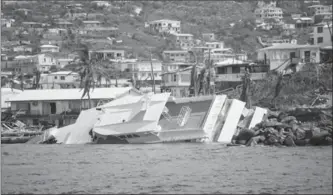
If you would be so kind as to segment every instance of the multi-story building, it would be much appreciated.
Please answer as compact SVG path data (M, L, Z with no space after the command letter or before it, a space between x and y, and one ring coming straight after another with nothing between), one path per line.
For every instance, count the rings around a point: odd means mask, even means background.
M332 6L320 5L313 5L308 7L308 11L311 15L315 16L313 15L321 15L332 14Z
M91 58L93 54L97 59L104 59L102 60L112 59L116 59L120 60L125 58L125 51L123 50L115 50L109 49L105 49L103 50L99 50L89 51L89 58Z
M191 34L171 34L171 38L174 43L178 49L179 48L184 50L188 50L190 49L194 46L194 42L193 35Z
M202 33L202 37L204 41L206 41L210 42L215 41L215 34L213 33Z
M84 27L89 28L100 27L102 23L99 21L83 21L83 23Z
M328 25L323 23L319 23L321 24L318 24L313 27L313 31L311 34L311 43L315 45L325 46L332 45L332 40L333 38L331 34L332 30L332 23L331 23Z
M270 66L270 70L274 69L279 71L283 71L287 66L294 65L299 68L302 66L296 66L311 62L315 63L319 63L320 59L320 51L319 46L315 45L301 45L285 43L260 49L256 52L258 53L257 60L262 61Z
M264 6L264 7L257 8L255 11L256 20L258 21L262 21L262 22L267 19L271 19L270 18L274 19L278 22L281 22L283 18L283 12L281 8L268 6Z
M46 53L42 54L40 54L36 55L38 60L37 69L42 72L46 72L50 71L51 66L57 66L57 62L56 58L53 55Z
M71 71L58 71L60 72L55 72L41 75L40 81L39 83L42 89L53 89L70 88L79 87L79 74Z
M181 33L181 23L180 21L172 20L162 19L164 20L158 20L149 22L148 25L151 30L159 33L163 32L172 33Z
M220 49L224 48L224 42L220 41L218 42L205 42L205 47L207 47L211 49Z
M209 51L205 51L204 56L205 59L209 59L213 61L213 63L218 63L216 62L224 61L228 59L239 60L247 60L247 54L243 53L245 54L240 53L238 54L234 53L234 51L230 48L223 48L221 49L210 49Z
M277 3L276 1L272 0L268 2L266 1L258 1L257 3L257 7L259 7L260 8L269 6L270 7L276 7Z
M167 51L163 51L163 61L166 62L179 62L186 63L190 62L191 58L191 56L189 52L185 50L165 50Z
M310 17L302 17L300 18L295 20L296 24L295 26L299 29L300 28L306 28L312 26L313 26L314 22L314 19Z
M61 49L57 46L53 45L41 45L40 47L41 53L45 53L52 52L50 53L55 52L59 52L60 50L58 49Z
M133 65L131 69L130 67L132 74L133 72L133 77L136 81L137 82L144 82L148 84L152 84L153 79L152 74L152 69L153 67L153 74L156 86L161 84L162 64L162 62L158 60L154 60L150 61L148 60L144 60L142 61L138 61L134 64ZM152 63L152 67L151 66Z
M12 19L1 18L1 27L5 27L8 28L12 27L12 26L15 21L16 20Z
M28 74L33 74L34 72L37 68L38 63L38 59L37 56L16 56L13 60L1 62L1 69L15 72L22 72Z

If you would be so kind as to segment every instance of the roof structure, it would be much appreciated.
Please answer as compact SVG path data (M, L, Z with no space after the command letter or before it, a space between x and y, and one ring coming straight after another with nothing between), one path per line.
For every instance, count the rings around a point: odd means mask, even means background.
M26 90L15 96L6 101L11 102L34 101L43 101L70 100L80 100L82 96L83 92L81 89L75 88L73 89L54 89L32 90ZM135 93L139 93L139 92L131 87L120 88L118 87L116 88L96 88L91 90L90 94L90 98L93 99L97 100L102 99L114 99L116 98L132 91ZM83 99L88 99L86 95Z
M264 48L257 50L260 51L270 50L279 49L293 49L310 48L319 48L319 46L315 45L301 45L286 43L281 43L283 44L279 44Z

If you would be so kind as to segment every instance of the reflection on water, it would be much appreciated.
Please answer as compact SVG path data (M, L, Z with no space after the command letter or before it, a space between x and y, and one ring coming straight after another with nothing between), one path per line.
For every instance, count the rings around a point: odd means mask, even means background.
M298 147L294 148L256 147L228 147L218 144L194 144L163 144L141 145L24 145L20 144L10 145L2 145L2 193L111 193L332 193L332 147Z

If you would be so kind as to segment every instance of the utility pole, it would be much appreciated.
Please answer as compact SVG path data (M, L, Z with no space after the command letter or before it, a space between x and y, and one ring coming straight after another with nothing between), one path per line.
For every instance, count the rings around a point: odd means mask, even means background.
M211 90L210 91L211 86L210 88L211 76L211 72L210 74L211 68L211 48L209 48L209 52L208 63L208 72L209 70L208 75L209 80L208 85L208 93L210 96L210 92Z
M152 87L153 92L155 95L155 82L154 73L152 61L152 57L151 48L149 48L150 56L151 71L151 75L153 75L151 77L153 82Z

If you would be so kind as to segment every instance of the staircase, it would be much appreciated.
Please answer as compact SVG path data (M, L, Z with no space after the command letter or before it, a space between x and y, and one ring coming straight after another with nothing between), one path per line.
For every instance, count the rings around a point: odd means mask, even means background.
M182 107L177 119L177 122L180 127L182 127L187 123L192 111L191 108L188 107L188 106L184 106Z
M164 107L164 109L162 113L162 115L166 120L171 121L172 118L170 114L169 115L169 111L167 107Z

